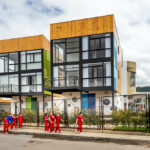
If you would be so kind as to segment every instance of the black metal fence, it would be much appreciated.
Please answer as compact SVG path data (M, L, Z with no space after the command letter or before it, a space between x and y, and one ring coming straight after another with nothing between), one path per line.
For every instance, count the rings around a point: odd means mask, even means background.
M53 105L53 109L51 106L51 101L46 101L45 100L44 105L42 101L36 102L36 101L31 104L27 104L26 102L22 102L21 104L17 102L12 102L11 105L11 112L17 116L18 116L21 112L24 117L24 125L29 126L44 126L44 117L44 113L47 113L53 112L55 115L60 112L60 115L64 121L63 127L67 127L74 128L77 126L75 124L78 113L82 110L83 114L83 119L84 121L83 128L92 128L101 130L130 131L135 131L150 132L150 95L148 94L137 94L139 95L134 95L116 96L112 97L112 96L99 97L95 99L94 105L95 105L94 109L90 109L90 104L88 104L88 108L83 108L81 109L82 104L80 99L72 100L74 99L54 99ZM1 114L1 121L3 117L3 116L7 114L3 114L2 116ZM21 110L20 108L21 105Z

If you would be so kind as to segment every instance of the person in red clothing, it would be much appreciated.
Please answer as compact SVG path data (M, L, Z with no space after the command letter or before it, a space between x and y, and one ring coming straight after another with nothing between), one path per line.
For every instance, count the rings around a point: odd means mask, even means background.
M76 124L78 124L78 128L76 129L77 133L79 130L81 134L82 132L82 123L84 123L83 120L82 113L81 111L77 117Z
M9 115L7 117L8 122L8 126L10 129L10 131L13 127L13 118L10 112Z
M7 133L9 128L8 121L6 117L5 117L3 121L4 123L4 133Z
M19 128L22 128L23 118L22 114L21 114L18 116Z
M49 122L50 132L51 134L54 130L55 126L55 117L53 113L51 113L49 117Z
M57 132L58 129L59 133L61 132L60 127L60 121L64 122L58 113L56 117L55 116L56 120L56 128L55 132Z
M16 130L17 126L16 120L17 118L14 114L13 117L13 125L15 128Z
M45 126L45 130L46 132L49 131L48 120L49 122L48 115L46 112L44 118Z

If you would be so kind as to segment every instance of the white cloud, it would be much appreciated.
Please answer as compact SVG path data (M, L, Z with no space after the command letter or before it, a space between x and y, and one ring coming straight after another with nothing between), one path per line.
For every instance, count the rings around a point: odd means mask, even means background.
M124 60L133 60L137 62L137 70L138 78L145 82L150 75L150 61L149 56L150 44L149 40L150 30L150 0L12 0L6 0L4 1L0 1L0 39L2 39L18 37L34 35L43 34L49 39L50 35L49 31L49 24L55 22L65 21L85 18L105 15L110 14L115 14L115 17L121 44L124 51Z

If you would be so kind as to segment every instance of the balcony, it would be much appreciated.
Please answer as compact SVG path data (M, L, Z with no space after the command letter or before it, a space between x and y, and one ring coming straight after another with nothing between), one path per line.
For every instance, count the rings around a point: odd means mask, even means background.
M72 91L80 91L79 81L79 77L77 76L66 76L68 77L55 78L57 77L53 78L53 86L50 88L44 89L46 90L48 90L58 93L64 92L67 91L65 92L69 91L67 92Z
M41 84L37 84L35 85L22 85L21 88L21 92L24 93L31 93L42 92L42 85Z
M77 76L67 76L69 77L55 78L53 80L53 87L77 87L79 84L79 80Z

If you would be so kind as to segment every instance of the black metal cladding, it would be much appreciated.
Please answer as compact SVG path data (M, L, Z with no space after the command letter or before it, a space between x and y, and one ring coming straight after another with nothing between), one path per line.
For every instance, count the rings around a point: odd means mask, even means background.
M54 87L54 81L53 83L54 77L53 79L54 74L54 70L53 70L55 66L75 65L79 65L79 83L78 87L70 87L69 90L73 89L72 90L74 91L79 90L84 90L88 91L93 90L113 90L114 86L114 77L113 72L114 74L113 63L113 32L111 33L107 33L106 37L105 34L93 35L88 36L89 41L87 42L90 43L90 40L97 39L101 42L103 42L104 41L100 39L106 39L104 38L110 37L110 43L111 47L109 48L104 49L104 47L99 48L98 46L97 49L92 50L89 43L88 47L88 51L89 51L88 55L88 59L83 59L82 42L82 37L77 37L75 38L79 38L79 61L66 62L66 52L65 54L64 59L65 61L61 62L59 60L56 64L54 61L54 53L53 44L65 43L65 47L67 47L66 44L67 39L52 40L51 43L51 79L51 86L52 86L49 90L57 92L58 91L62 92L69 88L67 87ZM111 86L107 86L87 87L83 87L83 78L82 80L83 74L83 68L82 70L83 64L93 63L97 63L99 62L111 62ZM90 52L97 51L101 51L103 54L102 50L103 51L107 49L110 49L110 57L101 57L93 58L95 59L90 58ZM73 38L67 38L70 39L75 39ZM66 49L64 50L66 51Z

